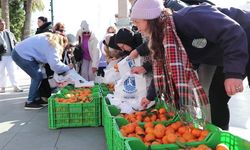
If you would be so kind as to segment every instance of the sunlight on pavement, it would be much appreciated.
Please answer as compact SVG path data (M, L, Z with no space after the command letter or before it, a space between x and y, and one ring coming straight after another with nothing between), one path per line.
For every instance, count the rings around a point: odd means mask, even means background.
M21 97L11 98L1 99L0 102L7 101L17 100L22 99L26 99L27 97L26 95L25 97Z
M15 122L19 121L17 120L13 121L8 121L0 123L0 134L6 132L10 129L15 125Z

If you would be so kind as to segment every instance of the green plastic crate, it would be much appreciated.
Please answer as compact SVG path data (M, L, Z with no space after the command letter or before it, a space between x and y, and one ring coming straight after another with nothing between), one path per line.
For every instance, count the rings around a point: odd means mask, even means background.
M102 118L102 126L104 126L104 118L105 114L103 113L105 113L105 109L104 108L110 105L110 104L109 100L105 97L102 97L101 104L101 108L102 116L101 114Z
M103 110L104 110L103 114L102 118L103 116L103 123L105 134L106 139L108 147L108 150L113 150L113 143L114 141L112 137L113 131L113 117L114 119L116 115L117 116L120 112L120 110L115 106L111 105L107 105L106 101L104 99L104 105Z
M250 142L232 134L228 132L221 132L220 139L220 143L222 143L226 144L229 148L231 150L250 150Z
M108 147L109 150L111 150L113 149L113 145L116 145L114 144L113 143L114 139L113 138L114 127L113 126L113 119L119 115L120 111L116 106L110 105L110 103L108 99L107 98L103 98L102 104L103 102L102 108L103 112L102 119L105 132L106 136L107 143ZM172 122L177 120L178 118L176 117L174 117L171 119L163 122ZM167 109L167 107L166 105L162 103L162 104L157 106L156 108L163 108L163 107ZM153 109L155 108L152 108L149 110Z
M120 133L116 133L119 131L119 125L118 127L116 121L113 120L116 118L122 118L122 120L126 120L125 119L119 116L118 117L120 110L119 111L118 108L110 104L109 100L106 98L103 106L105 106L108 108L104 108L102 109L106 111L103 113L105 134L107 134L106 137L108 145L108 149L111 150L125 150L124 141L127 138L123 137ZM166 110L168 110L168 106L164 103L158 103L158 105L154 107L149 109L149 111L155 108L157 109L162 108L166 108ZM165 121L160 121L165 124L166 124L174 122L178 120L179 118L176 116L175 116L169 120ZM127 119L126 121L121 121L118 122L120 123L122 122L122 125L124 125L128 123ZM143 124L143 122L139 123L142 124ZM114 140L115 138L115 142L113 142ZM156 121L155 123L157 123Z
M131 137L133 138L124 137L121 133L119 129L120 129L120 127L129 123L126 119L119 117L113 119L113 124L114 128L113 135L113 139L117 140L115 141L113 146L114 148L114 150L130 150L130 148L125 145L126 140L127 141L134 140L138 142L141 147L139 145L139 148L136 147L136 149L140 150L144 150L143 147L146 150L148 150L148 147L144 145L144 144L140 139ZM178 146L174 144L168 144L167 146L165 145L162 150L166 150L166 148L170 148L173 147L174 149L178 148ZM168 122L164 122L167 124L174 122L175 121L170 121ZM143 125L143 123L140 124ZM138 149L141 148L143 149Z
M234 135L231 133L227 131L220 131L222 132L217 132L219 133L215 135L217 136L213 136L212 140L208 141L208 143L205 143L212 148L215 148L217 144L223 143L227 145L230 150L250 150L250 142L246 140Z
M73 127L94 126L100 126L101 124L100 100L100 92L92 93L92 101L88 103L60 103L55 101L55 98L58 97L64 96L65 93L62 93L60 90L58 93L51 96L48 101L49 105L48 106L48 119L49 127L50 129L54 129L68 127Z
M216 145L220 143L222 143L226 144L229 148L231 150L249 150L250 148L250 142L243 139L228 132L218 132L216 133L203 144L205 144L210 147L210 148L215 149ZM145 146L143 142L136 138L131 138L125 141L125 149L128 150L147 150L150 149L146 146ZM153 146L152 145L151 150L166 150L166 148L169 150L176 150L180 148L176 147L173 147L172 144L169 144L168 147L164 146L165 145ZM194 143L189 143L189 146L194 146L196 147L200 144Z
M120 130L119 130L121 126L125 125L129 123L126 119L119 117L114 119L113 120L113 131L112 138L115 139L115 143L114 141L113 146L114 150L125 150L125 141L130 138L125 137L121 134Z
M107 85L103 83L101 83L99 87L100 87L100 92L101 92L103 97L106 97L107 95L107 94L111 93Z
M113 139L116 139L115 146L114 144L115 150L148 150L149 148L148 146L144 145L144 143L140 140L136 138L128 138L123 136L119 130L121 126L128 124L128 121L123 118L118 117L113 119L114 127L113 135ZM214 143L215 142L215 138L219 136L220 130L219 128L211 124L207 124L205 128L209 130L210 132L206 138L202 141L196 142L188 142L183 145L190 146L196 146L202 144L210 143ZM176 144L162 144L160 145L153 145L151 146L151 150L164 150L168 149L169 150L176 150L180 148L180 146ZM177 120L171 120L173 121L165 122L163 123L166 125L173 123ZM133 141L126 144L125 145L126 141ZM127 148L128 145L132 145L128 147ZM132 143L134 144L129 144Z
M125 149L123 150L149 150L150 148L143 143L142 141L137 138L131 138L126 140L124 145L125 147ZM166 144L168 145L164 144L166 145L159 145L155 147L154 145L154 147L152 146L151 145L151 150L177 150L180 148L175 144Z

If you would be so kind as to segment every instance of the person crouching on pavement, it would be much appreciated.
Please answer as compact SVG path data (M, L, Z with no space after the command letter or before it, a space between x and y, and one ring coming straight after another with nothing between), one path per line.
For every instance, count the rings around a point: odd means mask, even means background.
M28 38L24 40L17 44L15 48L12 52L12 57L18 66L28 74L31 78L31 82L27 101L25 103L25 109L39 109L44 108L42 107L48 103L41 100L39 93L39 86L43 78L43 74L40 68L41 64L48 63L53 71L58 74L63 74L70 70L74 66L71 64L65 65L61 60L62 53L64 49L68 42L66 37L59 34L47 33L42 33Z

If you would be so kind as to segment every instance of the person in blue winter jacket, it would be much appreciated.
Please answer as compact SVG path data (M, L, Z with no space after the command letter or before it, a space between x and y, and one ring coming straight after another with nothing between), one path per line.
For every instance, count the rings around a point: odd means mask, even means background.
M131 14L131 19L138 28L139 32L143 33L149 40L149 45L150 51L145 51L142 53L154 53L161 50L164 36L166 36L162 30L167 26L162 21L166 14L172 16L177 33L187 53L189 60L198 73L201 84L208 95L211 108L211 115L212 123L225 130L228 130L229 120L229 109L227 104L229 100L230 96L243 91L243 79L248 75L249 77L249 45L248 45L250 37L250 15L249 13L236 8L232 8L228 9L220 8L204 3L200 5L189 6L173 12L167 9L163 9L162 1L158 0L137 0L132 9ZM147 105L156 95L159 91L155 91L154 84L152 81L150 91L148 93L149 97L142 99L142 105ZM135 58L140 52L136 50L130 53L130 57Z
M72 64L66 65L61 61L61 57L64 49L67 45L68 41L66 37L56 33L51 33L47 32L47 33L38 34L30 37L18 43L15 48L12 52L12 57L18 66L28 74L31 78L31 82L29 90L28 98L25 104L25 109L41 109L46 103L40 99L39 90L39 86L43 78L43 74L40 67L44 64L48 63L50 67L55 73L59 74L63 74L70 70L73 66Z

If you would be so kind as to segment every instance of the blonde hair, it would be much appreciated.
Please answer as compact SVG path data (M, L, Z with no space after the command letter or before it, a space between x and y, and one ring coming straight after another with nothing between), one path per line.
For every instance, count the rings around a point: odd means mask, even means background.
M62 54L64 50L64 49L68 43L68 41L67 37L64 36L60 34L56 33L51 33L48 32L44 33L47 37L49 43L52 47L56 49L58 55L61 59Z

